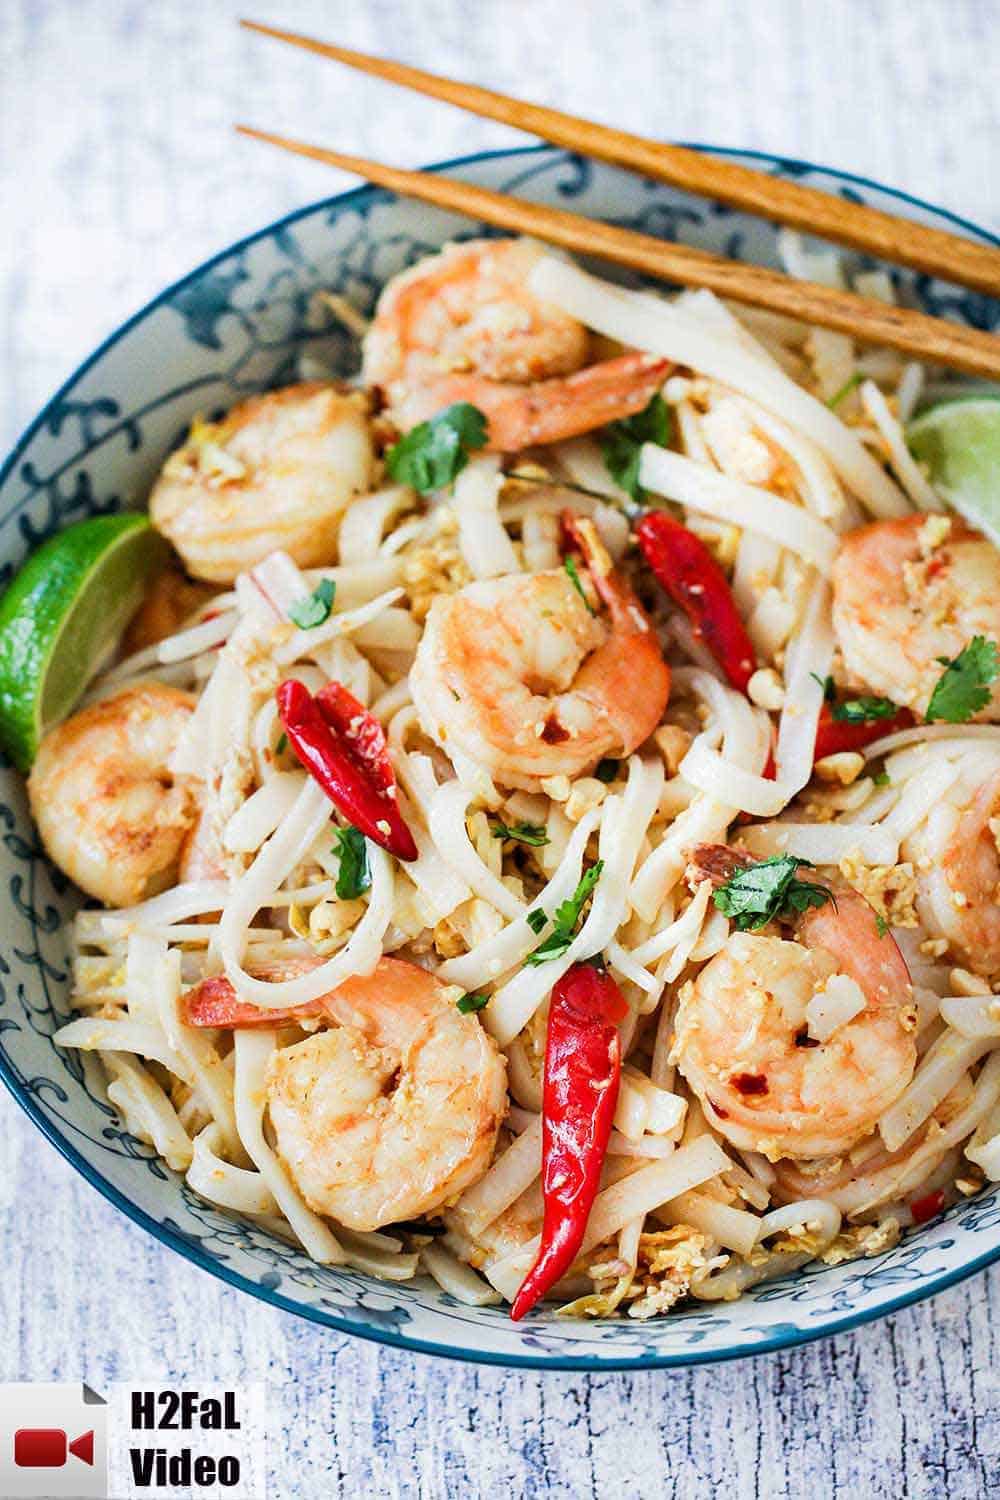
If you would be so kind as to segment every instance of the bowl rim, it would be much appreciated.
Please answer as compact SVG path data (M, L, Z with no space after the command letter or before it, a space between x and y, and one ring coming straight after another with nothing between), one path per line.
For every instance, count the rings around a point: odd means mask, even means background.
M42 1110L1 1052L0 1078L16 1102L70 1166L128 1219L203 1271L273 1307L328 1329L408 1352L506 1368L592 1372L678 1368L748 1358L798 1346L852 1330L913 1305L962 1282L1000 1260L1000 1242L959 1266L926 1278L921 1284L867 1309L828 1317L818 1327L787 1329L749 1344L604 1357L588 1354L522 1354L460 1347L382 1328L296 1300L237 1271L170 1226L156 1220L92 1165ZM9 479L31 441L75 384L136 325L207 271L254 244L324 209L376 202L388 196L385 190L367 183L296 208L217 251L164 288L117 326L76 366L20 434L0 468L0 489ZM918 208L990 245L1000 247L1000 236L971 220L909 192L889 186L867 176L780 153L695 142L681 142L692 150L769 165L780 173L818 173L845 184L876 191L907 206ZM426 164L421 170L441 172L506 158L525 158L560 152L560 148L545 144L484 150Z

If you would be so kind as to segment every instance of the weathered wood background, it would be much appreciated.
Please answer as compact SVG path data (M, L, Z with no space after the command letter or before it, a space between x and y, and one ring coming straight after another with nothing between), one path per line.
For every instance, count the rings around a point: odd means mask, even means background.
M322 1331L232 1292L158 1246L75 1177L4 1095L0 1120L0 1379L86 1378L98 1388L117 1379L264 1379L273 1397L272 1495L280 1500L370 1496L699 1497L980 1497L1000 1487L1000 1416L994 1319L1000 1317L1000 1271L878 1325L792 1353L691 1372L596 1376L484 1370L400 1354ZM238 34L236 0L6 0L0 6L0 352L0 436L5 446L82 354L164 284L237 236L342 184L339 176L235 140L228 132L239 117L409 164L516 140L513 134ZM772 149L872 175L999 228L1000 5L979 0L563 0L261 0L256 13L662 136Z

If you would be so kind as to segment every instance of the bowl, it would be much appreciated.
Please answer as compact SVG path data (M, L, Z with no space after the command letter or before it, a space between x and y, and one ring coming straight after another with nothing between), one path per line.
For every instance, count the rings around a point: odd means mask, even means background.
M835 1267L810 1267L752 1290L736 1303L697 1304L658 1320L570 1322L541 1309L517 1326L503 1309L463 1307L429 1282L383 1284L350 1269L318 1267L285 1243L202 1202L149 1148L127 1133L107 1100L94 1060L53 1046L52 1035L67 1013L68 974L66 924L79 899L39 849L19 775L0 770L0 878L10 895L0 949L0 1075L31 1119L96 1189L168 1247L233 1286L319 1324L399 1347L494 1364L589 1370L672 1366L726 1359L785 1347L856 1326L941 1290L1000 1258L1000 1190L994 1188L910 1233L888 1253ZM26 554L54 530L93 513L143 503L154 476L196 412L211 414L251 392L295 379L302 351L346 374L357 352L311 294L329 287L368 311L388 276L470 226L466 220L366 187L300 210L234 245L169 288L114 333L82 364L30 426L0 473L0 586L5 585ZM741 213L544 146L485 154L444 165L454 176L757 263L776 264L774 227ZM995 244L994 236L945 212L857 177L755 153L719 153L774 173ZM911 273L892 271L907 297L925 309L989 328L1000 321L998 304Z

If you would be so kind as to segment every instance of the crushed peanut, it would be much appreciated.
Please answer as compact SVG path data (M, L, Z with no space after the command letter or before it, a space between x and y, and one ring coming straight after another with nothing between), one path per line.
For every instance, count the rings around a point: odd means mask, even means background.
M916 903L917 880L912 862L904 862L893 866L883 865L868 866L855 852L840 860L839 869L841 874L869 903L880 916L892 926L912 928L918 926Z
M760 668L751 675L747 687L747 694L753 703L769 711L780 711L785 703L785 688L783 682L773 668Z
M816 762L814 769L820 780L830 783L835 782L847 787L857 780L865 766L865 757L856 751L843 751L822 758Z
M654 733L653 739L664 760L668 775L672 777L676 775L680 764L687 752L692 741L692 735L679 725L661 725Z

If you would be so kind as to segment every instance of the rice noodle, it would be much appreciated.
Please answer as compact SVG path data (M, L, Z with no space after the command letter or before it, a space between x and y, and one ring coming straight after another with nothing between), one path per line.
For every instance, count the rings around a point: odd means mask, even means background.
M962 1036L973 1040L984 1038L1000 1038L1000 997L988 992L984 995L960 996L949 996L941 999L939 1008L942 1018Z
M386 852L370 841L366 841L371 884L367 909L344 948L313 971L281 982L264 981L250 976L242 966L246 928L254 913L267 902L269 892L280 885L329 820L329 805L318 785L308 780L289 816L256 857L250 867L233 888L221 918L217 948L226 973L240 997L266 1008L281 1008L309 1003L354 975L373 971L382 953L382 939L391 918L394 882L393 866Z
M278 1213L277 1201L260 1172L236 1166L221 1156L222 1146L220 1132L213 1121L194 1138L193 1155L187 1175L188 1185L207 1200L234 1212L254 1215Z
M696 1191L688 1191L677 1196L654 1211L654 1216L669 1224L687 1224L705 1234L726 1248L748 1256L757 1242L761 1221L754 1215Z
M790 651L785 670L785 704L781 711L775 754L777 779L786 788L786 801L803 788L811 779L817 727L824 699L824 684L830 668L834 648L829 585L817 581L808 600L800 632Z
M192 1159L192 1143L171 1102L160 1085L135 1057L119 1052L102 1053L102 1062L111 1080L107 1089L108 1099L120 1113L127 1130L138 1139L148 1142L173 1170L182 1172L188 1168Z
M387 526L401 514L412 508L414 501L413 491L405 485L386 487L370 495L354 499L341 519L338 537L338 551L341 563L352 566L374 560L378 554Z
M699 371L730 386L794 424L817 444L843 479L877 517L905 514L905 501L889 477L866 452L858 440L831 411L783 373L740 346L735 339L700 328L694 321L675 312L669 304L612 286L551 255L538 260L528 279L535 294L609 337Z
M992 1046L992 1038L965 1038L948 1029L934 1042L921 1061L913 1078L899 1097L882 1116L879 1122L879 1131L888 1151L897 1151L927 1119L967 1072Z
M884 396L871 379L864 381L860 388L861 399L865 409L884 439L894 470L909 499L922 511L936 511L942 508L940 499L910 452L900 423L892 414Z
M242 1145L260 1175L263 1184L272 1194L294 1233L310 1257L321 1264L341 1264L348 1258L326 1223L309 1209L287 1175L279 1159L266 1142L263 1130L263 1113L266 1097L266 1084L268 1065L277 1045L277 1032L239 1029L234 1032L236 1121Z
M830 571L839 546L836 533L807 510L764 489L719 473L680 454L652 444L646 444L642 450L639 478L644 487L702 513L761 534L799 554L826 574Z
M752 825L743 831L742 840L751 853L761 858L781 854L788 854L818 865L839 865L842 859L852 856L859 858L869 865L894 865L898 860L899 840L883 826L871 826L837 823L802 824L782 821Z
M474 578L486 579L519 571L518 560L512 544L498 514L498 503L503 480L498 455L487 455L472 459L455 480L453 501L459 522L459 543L462 554Z
M664 779L662 760L645 760L634 754L629 761L629 774L625 793L608 798L603 807L598 856L604 863L586 920L562 957L521 970L497 990L484 1016L488 1028L502 1047L520 1031L560 977L575 962L588 958L605 948L624 919L628 906L628 890L636 857L657 804Z
M539 1176L541 1169L542 1120L539 1114L494 1162L486 1174L462 1195L456 1210L467 1223L470 1235L475 1238L507 1209Z
M472 1269L460 1261L443 1247L432 1243L423 1247L420 1252L420 1262L443 1290L460 1302L469 1306L479 1306L494 1305L502 1300L500 1295Z
M462 878L475 893L492 905L512 922L526 914L527 907L483 862L470 840L466 826L467 809L474 798L473 791L458 780L443 784L433 796L428 813L428 825L435 847L441 851L450 867Z

